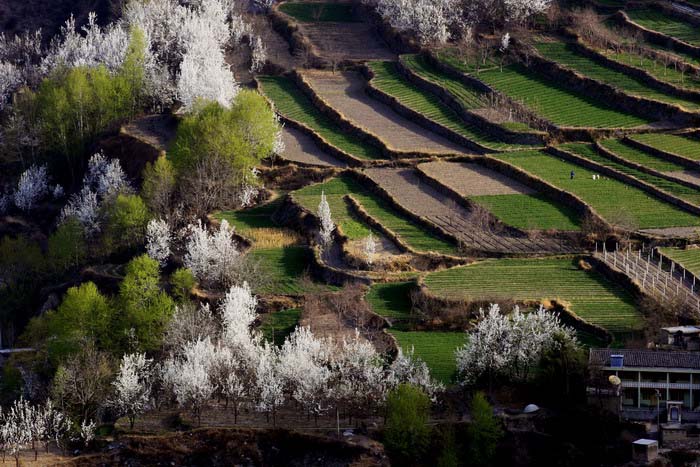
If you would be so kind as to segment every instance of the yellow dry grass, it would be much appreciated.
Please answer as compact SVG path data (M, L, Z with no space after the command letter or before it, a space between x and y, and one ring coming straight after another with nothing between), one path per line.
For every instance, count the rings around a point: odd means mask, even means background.
M301 237L295 232L289 229L279 228L257 228L246 231L244 235L253 242L253 248L259 249L280 248L297 245L301 243Z

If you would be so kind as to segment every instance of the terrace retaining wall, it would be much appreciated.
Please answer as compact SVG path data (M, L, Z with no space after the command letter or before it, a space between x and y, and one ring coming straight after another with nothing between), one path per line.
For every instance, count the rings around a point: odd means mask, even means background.
M631 146L635 147L635 148L649 153L661 158L684 166L692 170L696 170L700 169L700 163L679 155L661 150L637 141L626 136L623 141Z
M322 68L329 63L317 53L314 46L309 40L300 30L298 23L284 13L279 10L279 2L269 9L268 15L273 29L288 41L290 51L293 55L305 57L308 66Z
M641 33L646 40L652 43L677 50L700 58L700 47L689 44L676 38L663 33L646 28L630 19L628 15L623 11L619 11L610 17L619 24L630 29Z

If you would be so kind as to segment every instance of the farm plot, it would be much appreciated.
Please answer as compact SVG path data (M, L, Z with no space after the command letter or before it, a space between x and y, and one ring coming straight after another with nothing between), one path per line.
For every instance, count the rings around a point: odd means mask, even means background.
M287 160L299 163L329 167L346 167L346 163L327 154L315 144L311 137L293 128L287 126L282 131L282 140L285 146L282 157Z
M300 23L300 31L307 37L321 57L330 62L337 63L347 60L395 60L396 56L377 33L374 25L363 22L346 22L315 21Z
M300 321L302 310L298 308L283 310L264 314L260 316L260 325L258 329L262 332L264 338L269 342L278 346L282 346L285 340L295 329Z
M432 377L445 384L453 382L456 371L456 363L454 353L456 349L465 344L467 335L463 332L423 331L402 331L389 328L388 332L396 338L397 342L405 352L415 351L414 355L424 361L430 370Z
M347 194L352 195L370 215L396 234L409 245L418 251L432 251L440 253L454 255L458 253L456 246L449 242L438 237L410 220L390 207L387 202L368 191L352 178L346 176L342 176L325 183L308 186L294 193L295 199L303 206L312 212L316 212L321 192L325 193L330 206L333 219L350 239L361 239L369 235L370 229L359 219L352 214L347 203L343 198Z
M335 3L313 2L309 3L293 2L287 2L280 5L279 10L299 21L304 22L357 22L358 20L353 14L353 3Z
M671 65L665 66L661 61L650 58L644 55L626 50L620 50L606 49L598 51L607 57L620 63L640 68L647 72L657 79L674 85L683 88L688 88L690 89L700 87L700 78L693 73L688 71L684 72L675 68ZM686 61L688 57L679 57ZM696 58L689 63L697 62Z
M602 82L619 89L628 94L640 97L678 105L693 111L700 109L700 104L664 93L650 87L642 81L603 65L575 50L572 45L564 42L550 40L536 43L537 50L547 59L554 61L585 76Z
M630 19L634 22L648 29L654 30L673 37L690 44L695 45L700 45L700 31L696 26L667 15L657 10L645 9L634 9L626 11Z
M641 190L627 185L619 181L603 177L597 180L591 179L595 172L578 165L538 151L525 151L513 154L505 153L494 155L494 157L514 165L564 190L576 195L592 207L610 223L639 229L677 227L700 226L700 218L692 215L645 193ZM574 179L569 175L574 172Z
M424 280L426 286L430 292L438 296L456 300L479 301L538 301L553 300L566 305L568 309L586 321L603 327L612 332L627 332L641 328L643 321L640 312L636 309L632 295L621 286L610 281L596 271L581 269L577 259L569 258L549 258L547 259L516 259L490 260L464 267L459 267L427 274Z
M447 232L464 243L467 247L485 251L513 253L557 252L567 249L561 243L546 238L535 239L505 231L499 232L486 226L486 222L478 213L463 208L454 200L441 193L421 180L413 169L393 168L373 168L363 171L384 189L406 209L415 215L423 218Z
M605 103L591 96L568 89L560 84L526 68L519 64L512 64L502 68L488 69L473 73L473 76L513 99L526 105L536 113L556 125L568 127L624 128L634 127L650 123L650 120L616 110Z
M304 76L313 88L322 98L355 124L366 129L381 138L388 146L400 151L413 151L425 153L446 154L454 154L463 152L464 148L399 115L386 105L369 97L365 92L366 82L359 73L350 71L342 72L305 71Z
M562 150L568 151L607 167L629 175L646 182L660 189L687 201L694 204L700 204L700 189L694 189L678 183L656 176L649 174L612 160L595 150L592 145L584 143L570 143L559 146Z
M700 277L700 248L690 248L686 249L666 247L664 248L658 248L663 254L675 262L678 263L697 277Z
M394 320L401 320L405 321L411 319L411 311L412 305L410 297L410 291L415 287L415 283L411 282L394 282L392 283L381 283L373 284L369 290L365 298L372 308L374 312L381 316L392 320L392 328L397 329L401 329L401 327L397 326Z
M435 96L420 89L409 82L397 71L394 63L388 62L371 62L369 66L375 74L372 84L380 90L392 96L405 106L444 126L468 139L493 150L507 150L517 146L501 141L478 128L463 121L458 114L446 106L441 104Z
M541 230L554 229L567 231L580 229L578 215L570 208L561 204L510 178L475 163L462 163L437 161L420 165L421 169L445 185L487 209L505 223L526 230Z
M686 136L675 135L671 134L640 134L630 136L630 139L634 140L656 149L681 156L696 161L700 161L700 140Z
M262 86L262 90L267 97L271 99L275 106L276 110L284 116L302 123L308 126L336 147L354 156L364 159L377 159L383 156L378 148L362 142L345 132L334 122L319 111L308 97L289 78L268 76L258 78Z

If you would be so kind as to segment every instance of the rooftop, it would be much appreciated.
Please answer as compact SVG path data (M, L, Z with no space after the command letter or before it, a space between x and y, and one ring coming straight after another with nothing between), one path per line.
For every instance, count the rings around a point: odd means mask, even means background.
M667 332L673 334L680 332L683 334L696 334L700 333L700 326L674 326L672 327L665 327L661 329Z
M610 357L613 355L621 355L624 359L624 367L661 368L671 368L700 369L700 352L675 351L638 350L636 349L590 349L589 358L589 364L597 366L610 366Z

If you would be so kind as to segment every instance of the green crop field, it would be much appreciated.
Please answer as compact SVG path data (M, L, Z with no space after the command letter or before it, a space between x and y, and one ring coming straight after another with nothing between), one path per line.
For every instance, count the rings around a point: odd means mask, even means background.
M386 201L371 193L350 177L342 176L325 183L308 186L300 190L296 191L294 195L298 202L311 211L316 212L320 199L321 191L325 192L330 206L333 219L350 238L358 239L363 238L369 234L369 229L351 214L343 196L350 193L372 217L378 220L381 224L395 233L409 245L419 251L431 251L448 254L457 254L457 249L455 245L434 235L426 229L416 224L389 206Z
M696 76L691 72L682 72L676 69L671 65L665 67L662 61L653 59L641 54L631 52L628 50L617 50L607 49L601 52L609 58L621 63L643 69L645 71L660 80L683 88L693 88L700 87L700 78Z
M352 4L348 3L308 3L288 2L280 5L279 10L296 19L302 22L356 22L357 20L353 14Z
M556 41L538 42L536 48L546 59L554 61L583 75L613 86L631 95L652 99L663 102L680 105L690 110L696 110L700 108L700 104L667 94L652 88L640 80L605 66L576 51L571 44Z
M562 149L571 152L610 168L629 175L646 182L658 188L694 204L700 204L700 190L691 188L686 186L657 176L651 175L631 167L614 161L597 152L592 145L584 143L570 143L559 146Z
M469 74L484 68L491 68L497 65L490 59L485 61L481 61L472 54L463 54L461 50L457 47L446 47L435 52L435 56L441 61L464 73Z
M262 86L263 93L274 103L275 107L282 115L302 123L308 126L333 145L350 154L363 159L376 159L383 158L380 149L374 146L367 144L344 132L337 124L320 112L298 86L290 78L266 76L257 78Z
M661 158L636 148L627 144L622 140L614 139L606 139L598 142L603 147L618 156L627 160L661 172L667 172L682 171L686 169L685 167L670 161Z
M425 276L425 284L432 293L444 298L483 301L499 301L515 299L520 301L555 300L568 304L569 309L588 322L599 325L613 332L624 332L638 329L642 324L642 317L635 307L633 298L630 293L619 285L608 280L600 274L580 268L576 259L568 258L557 258L553 259L517 259L489 260L471 265L430 273Z
M278 346L282 345L287 337L294 331L298 324L301 316L302 310L297 308L267 313L260 315L260 319L261 323L259 329L262 333L264 338L269 342Z
M650 123L650 120L613 109L608 105L592 96L573 91L550 79L531 71L518 64L498 68L481 71L473 75L497 90L526 105L542 117L557 125L574 127L616 128L633 127Z
M430 370L432 376L437 380L447 384L453 381L456 371L455 350L466 343L466 334L461 332L417 331L402 331L389 329L390 334L394 336L404 351L415 350L415 356L425 361Z
M647 194L641 190L627 185L619 181L606 178L595 180L591 179L594 172L583 167L539 151L524 151L516 153L505 153L493 155L498 159L508 162L563 189L576 195L591 206L611 223L616 223L632 221L639 228L654 228L690 226L700 225L700 219L673 206ZM570 171L575 171L574 180L570 179Z
M415 286L415 282L395 282L391 283L379 283L372 285L366 296L366 299L376 313L386 318L406 320L411 318L410 314L412 306L410 296L410 292Z
M671 36L693 45L700 45L700 31L696 26L664 14L656 9L637 9L633 10L628 10L627 13L631 20L642 26Z
M690 137L668 134L641 134L637 135L630 135L629 138L659 150L678 155L694 160L700 161L700 140Z
M396 69L395 64L388 62L370 62L369 66L375 74L372 84L380 90L390 95L407 107L475 142L487 148L495 150L505 150L519 146L503 142L487 134L480 129L463 121L458 114L446 106L441 104L437 97L420 89L406 80Z
M659 250L665 255L681 265L697 277L700 277L700 249L695 248L685 249L666 247Z
M580 219L576 212L569 207L555 201L545 195L537 193L538 194L511 194L476 196L470 196L469 199L484 207L506 224L525 230L543 230L554 229L566 231L580 230Z
M252 229L271 228L279 228L279 226L272 221L271 217L279 207L283 198L281 195L272 201L253 208L239 211L224 211L218 212L215 216L219 219L226 219L235 229L236 233L246 236Z

